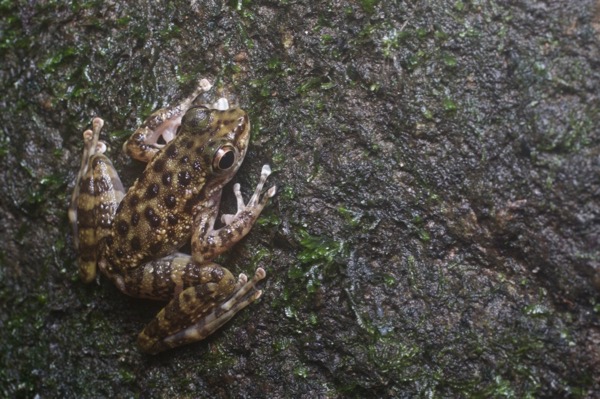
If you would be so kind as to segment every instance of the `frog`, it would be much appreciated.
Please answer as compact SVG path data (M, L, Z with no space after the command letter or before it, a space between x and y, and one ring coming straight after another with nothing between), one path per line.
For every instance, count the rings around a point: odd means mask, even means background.
M99 271L123 293L129 296L167 302L137 336L137 345L142 352L153 354L202 340L219 329L237 313L258 299L263 293L255 287L267 274L260 266L250 279L243 273L236 278L227 268L215 263L214 259L246 236L271 198L276 194L276 185L262 191L272 169L265 163L251 198L245 204L239 183L232 185L237 204L236 214L222 214L219 227L217 221L224 186L235 176L247 152L250 136L250 121L247 112L222 98L213 104L202 103L200 95L209 91L212 86L208 80L201 79L192 93L180 102L153 112L122 146L126 154L147 164L142 173L126 192L116 170L106 153L107 144L99 138L104 122L99 116L92 119L92 128L83 132L84 149L68 211L69 220L72 227L80 278L85 284L95 281ZM181 248L191 242L191 254L183 253Z

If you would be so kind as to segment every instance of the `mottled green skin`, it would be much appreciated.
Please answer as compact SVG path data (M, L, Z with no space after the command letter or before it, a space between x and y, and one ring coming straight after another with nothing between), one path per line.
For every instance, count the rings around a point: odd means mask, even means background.
M262 292L254 290L254 285L266 275L260 267L249 282L244 274L237 279L226 269L209 261L225 251L247 234L267 202L275 193L274 186L261 198L262 188L271 169L264 166L260 181L250 201L245 206L238 185L233 188L239 203L237 214L222 216L225 226L215 231L214 227L223 187L235 175L243 160L249 141L250 125L247 113L239 108L220 110L193 105L189 98L178 106L155 112L143 126L135 132L125 146L127 152L139 159L151 159L143 173L125 195L116 172L97 141L103 121L95 118L93 130L84 132L85 146L84 157L69 213L76 237L82 279L88 283L95 278L96 266L123 292L131 296L171 301L138 336L138 344L143 351L153 353L202 339L213 332L240 310L258 298ZM176 137L162 148L149 142L149 137L169 124L166 128L177 131ZM192 239L192 256L175 252Z

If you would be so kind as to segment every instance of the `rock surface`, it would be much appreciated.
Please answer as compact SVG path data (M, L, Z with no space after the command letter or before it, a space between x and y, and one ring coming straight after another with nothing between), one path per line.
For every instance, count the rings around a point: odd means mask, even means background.
M224 2L3 2L0 6L0 83L3 91L0 135L1 223L4 239L0 245L0 396L7 397L475 397L600 397L600 100L600 5L592 0L503 2L483 1L238 1ZM236 178L247 197L263 163L271 163L279 193L251 234L220 262L235 272L251 272L259 265L267 270L263 297L208 340L149 358L135 349L135 336L161 305L124 297L105 279L86 287L79 280L65 211L82 149L81 134L95 114L106 119L105 139L127 185L143 167L119 154L124 138L153 110L183 95L199 77L218 83L213 96L224 95L250 111L254 134L246 160ZM233 206L234 198L228 187L224 207Z

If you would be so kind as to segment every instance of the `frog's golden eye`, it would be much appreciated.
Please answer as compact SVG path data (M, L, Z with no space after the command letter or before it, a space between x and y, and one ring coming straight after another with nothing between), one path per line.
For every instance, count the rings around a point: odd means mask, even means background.
M206 128L209 124L211 115L211 111L207 108L203 106L196 106L189 109L185 114L182 119L181 125L191 129L202 129Z
M229 169L235 164L237 157L237 152L233 146L229 145L223 145L217 150L213 159L213 170L217 170L224 171Z

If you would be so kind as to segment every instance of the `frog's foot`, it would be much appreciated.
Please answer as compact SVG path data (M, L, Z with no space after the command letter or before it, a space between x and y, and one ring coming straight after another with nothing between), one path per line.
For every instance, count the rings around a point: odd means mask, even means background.
M250 200L245 204L241 193L239 184L235 184L233 188L237 203L237 212L234 214L226 214L222 215L221 220L226 225L214 231L212 224L215 222L207 219L205 223L211 224L209 226L200 224L200 231L208 232L204 234L193 234L192 239L192 255L197 262L201 262L205 259L212 259L225 251L245 236L250 230L269 200L276 194L276 186L269 188L263 195L262 191L268 177L271 173L271 169L268 165L264 165L262 169L260 179Z
M201 340L213 333L229 320L238 312L253 302L261 296L262 291L255 289L256 284L267 276L263 268L258 268L250 282L245 275L241 274L232 294L219 304L211 301L210 290L214 288L203 285L189 287L172 300L138 336L138 344L141 350L150 354L155 354L165 350Z
M149 162L154 156L161 149L175 137L178 129L181 124L181 119L188 109L192 107L197 97L211 89L213 85L206 79L201 79L198 83L194 91L180 103L174 106L157 110L141 125L123 145L123 151L128 155L135 159L145 162Z

